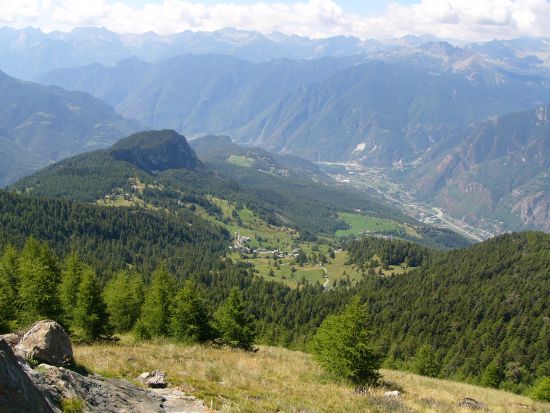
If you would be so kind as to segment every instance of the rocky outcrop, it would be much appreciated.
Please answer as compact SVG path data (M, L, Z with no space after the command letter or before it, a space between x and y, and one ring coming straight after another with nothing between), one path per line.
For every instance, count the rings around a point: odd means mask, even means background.
M0 340L0 411L4 413L49 413L54 411L38 388L35 385L19 364L8 343L4 340Z
M35 370L28 369L28 374L52 406L60 406L63 400L80 400L84 411L88 412L115 413L144 413L165 412L162 406L163 398L123 380L109 379L96 375L84 375L65 368L46 365L39 365Z
M145 372L141 374L138 378L143 384L150 388L165 388L168 386L168 382L166 380L166 374L158 370L154 370L156 371Z
M146 386L154 388L154 391L142 388L122 380L106 378L83 371L76 371L63 367L74 363L71 341L61 326L53 320L38 321L26 334L11 334L0 337L0 413L62 413L62 406L68 402L77 403L82 412L101 413L185 413L209 411L200 400L186 395L176 389L167 389L166 374L159 371L147 372L140 376ZM35 361L49 361L58 365L40 364L34 369L26 362L31 359ZM14 347L19 355L19 361L14 353Z
M3 340L11 347L12 351L19 342L24 334L25 333L8 333L10 334L0 335L0 340Z
M474 399L470 398L464 398L458 403L458 407L465 408L473 410L483 410L487 407L482 403Z
M172 130L162 130L160 131L151 131L141 132L121 140L111 147L108 151L114 159L125 161L141 169L154 174L158 172L173 169L189 169L194 170L202 166L194 151L189 145L185 137Z
M43 320L35 323L31 328L21 339L15 347L15 354L27 360L31 360L58 366L67 366L74 362L72 349L72 345L70 339L62 327L57 322L49 320Z

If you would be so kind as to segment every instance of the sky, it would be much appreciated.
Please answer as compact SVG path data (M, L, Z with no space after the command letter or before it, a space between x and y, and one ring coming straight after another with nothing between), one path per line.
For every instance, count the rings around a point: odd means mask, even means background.
M164 36L186 30L201 31L212 31L227 27L257 31L268 34L276 31L288 34L296 34L315 38L343 35L380 39L393 38L409 35L431 36L466 41L479 41L525 37L550 37L550 0L309 0L32 0L0 0L0 26L20 28L32 26L47 32L56 30L67 31L79 26L100 26L119 33L137 33L153 31Z

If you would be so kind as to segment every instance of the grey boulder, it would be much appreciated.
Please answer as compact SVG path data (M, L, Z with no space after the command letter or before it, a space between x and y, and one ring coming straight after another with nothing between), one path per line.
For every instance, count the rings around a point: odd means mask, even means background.
M10 347L5 340L0 340L0 412L7 413L53 413L54 411L47 402L44 396L27 375L23 369L19 364Z
M50 320L43 320L35 323L23 336L15 347L15 354L27 360L33 360L39 362L57 366L64 366L71 365L74 361L71 340L63 328L57 322Z

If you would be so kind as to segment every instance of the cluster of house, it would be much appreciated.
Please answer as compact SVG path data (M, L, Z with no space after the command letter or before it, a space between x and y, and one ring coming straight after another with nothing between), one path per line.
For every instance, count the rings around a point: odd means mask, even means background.
M250 240L250 237L242 236L239 232L235 234L234 243L233 245L229 247L231 251L246 254L268 255L275 256L278 258L295 257L299 256L300 249L295 249L291 252L284 252L277 249L272 250L268 250L264 248L252 249L248 244Z

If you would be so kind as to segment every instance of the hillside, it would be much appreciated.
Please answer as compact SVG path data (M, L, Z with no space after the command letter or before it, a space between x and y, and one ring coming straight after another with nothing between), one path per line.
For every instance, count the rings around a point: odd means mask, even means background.
M19 248L28 235L47 241L62 259L74 248L97 270L104 280L110 279L115 271L125 268L134 269L133 276L148 280L153 269L163 262L177 279L194 279L210 306L217 308L233 286L242 290L246 308L255 317L259 342L304 349L312 335L326 316L340 310L356 294L369 304L371 325L387 366L408 370L429 368L424 374L483 384L488 371L496 371L488 384L521 393L528 392L535 379L549 375L548 323L549 313L547 298L550 293L549 266L550 236L542 233L509 234L468 248L445 252L435 251L398 241L368 238L345 245L344 251L334 251L335 244L300 241L301 252L295 257L248 257L250 253L230 254L226 250L228 234L219 228L226 220L217 220L213 224L183 208L177 212L148 210L138 206L131 208L109 208L0 192L2 200L0 245L16 244ZM320 264L329 270L330 288L322 287L320 282L305 275ZM294 265L302 280L271 276L264 273L266 267L278 272L289 270ZM50 265L58 272L62 265L47 253ZM282 231L271 235L282 243L289 242ZM418 356L427 345L429 349L429 358ZM211 200L223 210L228 204ZM341 273L339 283L335 282L337 271ZM347 254L347 262L338 261Z
M247 146L243 146L236 144L227 136L223 136L209 135L192 140L190 144L201 159L219 168L225 163L227 171L230 167L229 165L252 168L253 170L271 174L278 176L295 178L300 179L312 179L316 181L330 183L336 183L322 172L318 166L312 162L302 158L290 155L282 155L274 154L257 147Z
M467 411L456 406L461 399L469 397L486 404L489 411L499 413L526 411L537 413L548 412L550 405L506 392L456 382L434 379L393 370L381 370L385 386L370 390L367 395L354 394L350 386L329 382L325 375L307 354L273 347L260 346L258 353L245 353L237 351L196 346L184 346L161 341L154 343L135 343L125 340L119 345L76 346L74 355L80 363L92 371L111 377L122 377L132 380L143 371L159 369L167 372L169 381L187 393L204 400L206 404L222 411L264 412L269 411L301 411L330 413L345 412L370 413L381 412L434 413ZM404 394L398 398L384 397L384 391L398 389Z
M530 111L508 114L472 124L463 132L447 140L424 156L419 168L404 171L400 176L415 184L417 195L444 208L457 216L462 216L475 224L485 224L497 231L536 228L550 232L550 180L548 176L550 165L550 135L549 106L545 105Z
M4 139L8 141L6 150L15 157L3 164L4 170L0 178L5 183L11 183L17 177L30 172L38 166L44 166L50 161L57 160L81 152L108 146L119 138L139 129L139 123L122 118L107 104L85 93L79 92L67 92L57 87L46 87L12 78L0 72L0 127Z
M157 63L148 63L133 59L123 60L113 67L106 67L96 64L89 66L57 70L39 78L40 83L59 86L69 90L85 91L111 104L118 112L127 117L137 119L152 128L170 128L186 134L199 134L224 132L246 124L277 100L308 83L319 81L359 60L355 58L336 59L326 58L301 61L282 59L264 63L255 63L229 56L212 54L202 55L185 54Z
M534 107L542 101L550 100L550 91L546 78L521 75L483 64L476 65L467 59L484 59L463 49L454 51L437 44L428 44L416 49L402 49L367 60L363 58L327 58L308 60L277 60L265 63L255 63L221 55L183 55L158 63L147 63L134 59L124 61L113 67L94 65L55 71L40 78L43 84L54 84L68 89L85 91L108 102L126 117L138 119L152 128L171 128L191 136L208 133L232 135L239 142L262 147L276 153L294 154L312 160L347 162L351 160L370 166L390 167L399 162L411 162L444 139L453 136L472 120Z
M139 268L148 274L164 259L173 264L175 257L186 257L184 271L200 268L209 268L225 250L230 235L222 229L184 210L175 216L158 211L124 208L108 208L77 203L65 200L18 195L0 190L0 251L9 245L21 247L27 238L31 236L49 243L57 255L64 256L76 246L81 257L94 266L102 276L124 268Z
M387 365L399 368L412 368L418 349L424 345L429 346L436 375L477 383L493 363L496 367L497 386L520 392L537 377L549 376L550 347L550 304L547 298L550 294L550 235L542 233L519 233L501 236L468 248L434 254L415 270L401 276L383 278L370 276L358 289L369 305L371 316L379 338L379 343L388 357Z
M226 161L213 162L205 169L185 141L184 137L169 131L150 131L136 134L122 140L111 148L80 155L54 164L15 184L14 189L39 195L62 197L79 201L122 206L139 206L149 208L165 208L174 212L184 209L228 227L233 232L237 232L243 221L248 221L249 234L261 236L257 231L258 222L273 239L288 239L288 228L294 230L293 241L312 240L321 235L333 237L337 230L349 228L349 224L338 216L339 212L397 221L399 236L416 238L421 242L449 247L466 245L467 241L453 233L420 224L366 195L319 182L324 176L309 163L292 158L271 156L264 151L227 145ZM258 169L244 166L249 160L243 151L254 152L255 160L263 162ZM215 139L212 146L203 141L202 147L215 146L219 152L222 148ZM228 208L236 210L227 215Z
M293 92L277 102L255 119L233 133L242 142L252 143L273 151L291 153L313 160L334 161L344 161L354 160L369 166L389 167L401 161L412 161L438 142L460 130L469 119L532 107L542 100L550 98L549 90L542 81L539 85L516 80L496 85L476 83L463 75L412 67L408 62L390 63L373 61L345 69L319 82Z
M30 152L24 148L5 137L0 136L0 188L7 186L23 176L28 175L40 169L49 162L48 160L40 156Z

